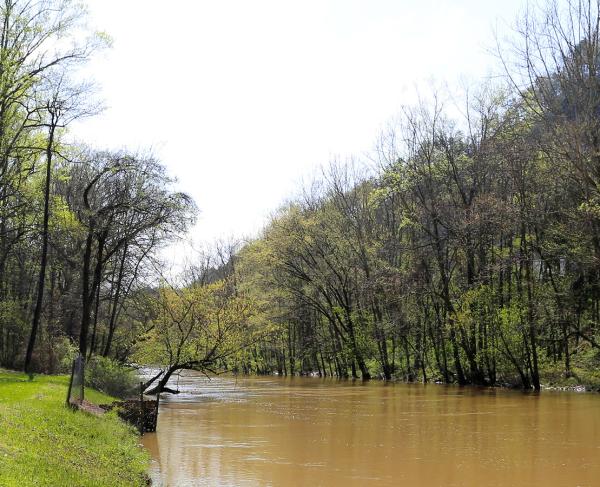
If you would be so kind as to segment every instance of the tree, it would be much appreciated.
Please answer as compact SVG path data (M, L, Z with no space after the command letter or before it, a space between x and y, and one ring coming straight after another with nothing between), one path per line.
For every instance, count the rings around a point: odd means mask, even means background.
M81 293L82 314L79 336L79 349L82 356L86 356L88 349L88 338L93 306L107 263L121 252L126 252L126 248L152 235L150 241L155 243L159 240L182 231L193 221L195 207L191 199L185 194L172 191L170 187L172 181L166 176L164 167L151 157L138 157L123 153L92 152L86 154L83 162L72 170L73 182L79 189L73 203L86 232L81 274L82 278Z
M3 0L0 9L2 24L0 28L0 234L2 241L0 248L0 283L4 277L4 268L7 253L25 233L21 228L12 226L12 218L20 209L19 186L35 166L35 158L44 152L44 146L35 142L36 134L47 126L45 117L48 98L36 96L43 85L54 76L87 59L92 51L104 42L103 36L93 36L80 42L84 11L75 3L69 0L42 0L36 1L14 0Z
M64 76L63 74L56 79L51 80L47 89L49 97L47 103L44 107L45 115L40 121L40 125L46 125L48 132L45 150L45 157L46 165L44 191L44 206L42 228L42 245L36 297L30 336L27 348L24 364L25 371L29 371L41 316L46 278L46 272L48 252L51 185L51 179L53 164L53 156L56 149L56 133L58 129L66 127L71 121L84 116L92 114L94 110L92 106L85 106L82 97L90 92L86 86L79 86L69 85Z
M162 392L177 392L167 387L167 383L173 374L182 369L196 370L202 372L215 372L216 365L256 342L263 332L263 325L258 318L255 303L245 295L236 290L231 277L208 284L193 282L177 287L163 283L151 300L154 317L144 335L138 343L136 357L143 363L154 364L160 367L159 373L145 383L144 388L148 388L158 381L156 385L148 390L146 394L156 394Z
M507 76L515 87L532 128L527 142L540 151L554 172L560 174L561 198L556 209L560 217L549 222L548 232L542 225L535 225L534 251L542 257L547 266L557 308L561 311L560 321L562 346L565 358L565 374L570 375L569 334L574 333L588 342L593 343L593 329L586 325L582 331L582 312L586 306L581 299L576 303L564 297L569 287L580 286L582 295L590 296L593 308L600 299L600 174L600 122L600 3L596 0L570 0L562 3L554 1L528 9L519 21L516 39L512 51L500 50ZM578 267L570 283L559 278L561 260L564 264L568 260Z

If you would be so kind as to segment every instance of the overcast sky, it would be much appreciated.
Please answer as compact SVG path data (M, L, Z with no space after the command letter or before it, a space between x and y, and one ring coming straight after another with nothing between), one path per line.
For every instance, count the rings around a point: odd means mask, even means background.
M498 62L486 51L494 45L493 29L505 30L525 3L521 0L295 0L160 0L88 0L92 26L111 35L114 47L95 57L85 71L97 81L107 110L101 115L72 127L76 138L102 148L152 149L179 181L179 187L193 196L200 209L199 221L191 233L196 244L224 237L256 234L268 217L290 194L297 192L301 181L332 158L368 152L382 128L406 104L414 101L417 89L427 93L429 82L457 84L460 78L477 79L490 74Z

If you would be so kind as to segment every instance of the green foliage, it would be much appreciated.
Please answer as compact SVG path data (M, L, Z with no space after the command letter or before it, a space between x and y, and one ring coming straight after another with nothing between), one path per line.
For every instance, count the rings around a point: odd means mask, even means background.
M271 330L269 321L262 314L258 313L258 303L255 297L235 288L230 278L208 284L192 283L177 289L165 284L150 301L153 317L149 331L143 336L135 353L135 358L138 362L167 367L176 367L200 370L210 370L220 363L229 359L246 347L251 345Z
M54 374L59 373L70 373L72 368L72 364L78 352L76 347L72 340L64 336L53 336L46 333L42 333L42 342L40 343L38 355L44 355L40 360L45 362L40 364L41 369L49 371Z
M139 391L139 382L135 370L130 367L125 366L110 358L99 356L94 356L86 363L85 376L85 380L86 386L91 387L106 394L120 398L125 398L133 396Z
M281 210L259 238L241 250L235 264L243 269L240 286L267 298L262 310L279 326L276 339L249 355L245 369L260 361L261 369L281 370L282 361L300 365L301 373L323 373L328 369L343 377L358 366L364 378L374 371L388 377L435 379L481 384L508 384L539 388L545 370L562 367L566 376L573 372L569 363L580 340L598 348L597 314L600 246L596 175L588 166L591 155L576 155L560 145L564 140L551 135L554 129L588 137L579 147L589 148L589 140L597 139L596 127L567 127L563 116L541 121L539 111L506 97L506 92L482 92L475 106L467 105L468 120L451 120L440 106L421 105L405 112L400 130L378 154L387 164L380 173L368 178L356 177L349 167L332 166L313 193ZM456 129L468 125L468 135ZM525 103L536 102L529 92ZM548 129L553 120L561 126Z

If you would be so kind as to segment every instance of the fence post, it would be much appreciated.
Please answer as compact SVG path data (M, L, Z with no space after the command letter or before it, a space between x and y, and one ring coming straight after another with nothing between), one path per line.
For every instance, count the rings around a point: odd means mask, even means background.
M77 359L74 359L72 364L72 368L68 389L66 401L67 406L71 407L71 403L70 401L72 388L74 375L75 371L75 360Z
M81 355L78 355L73 361L71 376L67 396L67 403L71 404L75 402L81 403L84 398L84 372L85 362ZM75 401L73 401L73 396L75 396Z
M85 359L80 353L79 357L81 369L81 402L83 402L84 398L84 390L85 370Z
M139 426L140 434L144 434L144 424L145 420L144 413L144 406L143 393L144 389L143 384L144 383L140 382L140 417Z
M157 429L157 426L159 410L160 393L157 393L156 398L156 405L154 419L154 431L158 430Z

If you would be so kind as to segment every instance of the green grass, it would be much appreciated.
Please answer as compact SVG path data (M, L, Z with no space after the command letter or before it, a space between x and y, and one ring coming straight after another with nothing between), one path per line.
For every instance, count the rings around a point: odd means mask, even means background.
M137 434L133 428L119 420L114 412L98 417L65 407L68 377L36 375L31 382L25 374L9 372L0 369L0 487L50 486L89 487L112 486L146 486L145 475L148 464L148 455L139 445ZM110 403L114 398L90 389L86 389L86 399L95 403Z
M561 387L571 388L577 386L585 386L587 390L596 391L600 392L600 350L589 347L586 343L582 343L571 356L571 375L566 377L564 371L564 363L560 361L554 364L547 360L542 362L540 366L541 383L550 387Z

